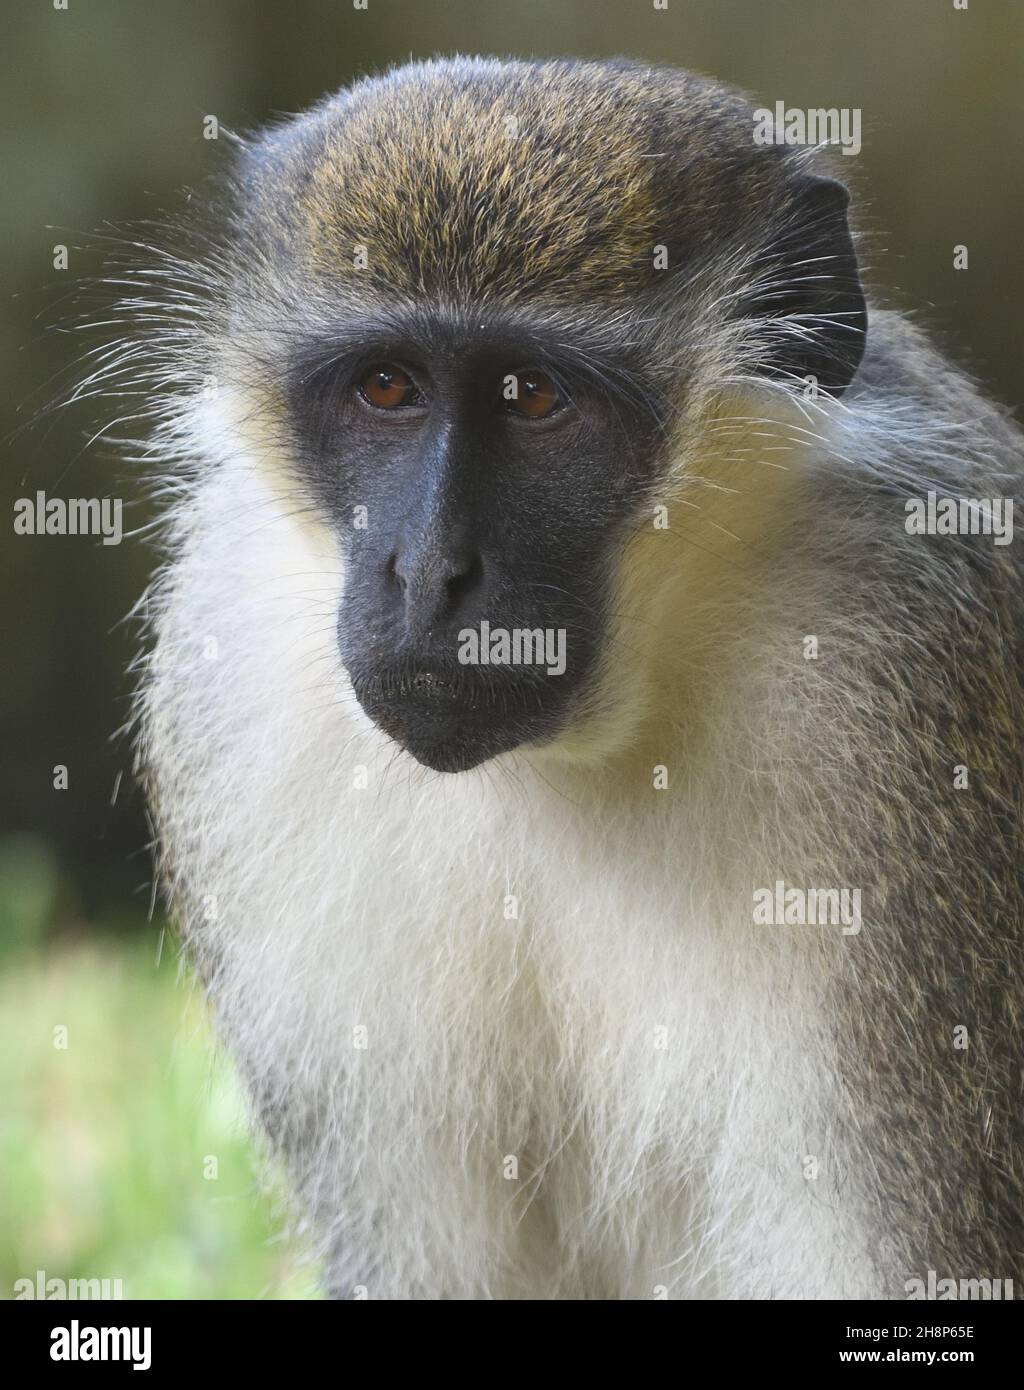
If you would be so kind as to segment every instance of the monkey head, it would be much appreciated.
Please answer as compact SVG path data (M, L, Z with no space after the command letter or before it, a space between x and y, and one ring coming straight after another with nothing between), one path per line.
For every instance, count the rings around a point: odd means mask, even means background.
M423 765L458 772L514 748L554 744L601 702L625 556L679 464L681 434L694 437L721 394L741 386L786 392L812 376L830 400L846 390L860 361L866 318L841 185L813 170L805 151L758 146L747 100L695 77L624 63L570 64L456 60L413 65L358 85L247 145L238 166L230 246L220 254L224 291L208 332L214 372L243 390L248 416L272 431L277 462L338 541L345 576L336 619L339 654L364 713Z

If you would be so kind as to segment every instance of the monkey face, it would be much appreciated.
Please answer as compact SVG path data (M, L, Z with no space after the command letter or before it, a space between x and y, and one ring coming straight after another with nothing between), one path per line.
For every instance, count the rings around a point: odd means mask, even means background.
M613 591L626 537L679 464L666 443L681 420L692 443L724 390L813 376L823 389L840 395L856 371L863 345L864 311L842 187L753 142L749 103L692 78L623 65L537 64L455 59L365 83L254 143L241 159L231 243L214 261L232 267L223 334L238 350L229 375L251 374L287 420L285 453L337 537L346 562L338 626L340 654L365 713L429 767L457 772L518 746L552 741L591 700L623 596Z
M341 657L365 714L422 763L439 771L464 771L499 753L557 736L588 689L605 636L610 558L633 519L653 470L657 409L630 390L621 363L603 362L593 349L571 348L527 319L419 307L412 316L360 314L350 325L336 324L322 361L303 359L290 384L291 412L304 477L339 537L346 575L336 626Z

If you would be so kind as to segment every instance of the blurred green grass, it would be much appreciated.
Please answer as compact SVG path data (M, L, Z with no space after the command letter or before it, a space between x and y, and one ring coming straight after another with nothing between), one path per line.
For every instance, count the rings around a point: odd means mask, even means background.
M48 1279L121 1278L125 1298L305 1298L317 1296L315 1271L296 1246L284 1238L281 1193L262 1175L266 1169L247 1137L244 1103L230 1064L215 1048L201 992L183 977L169 939L157 964L159 930L142 919L129 936L89 928L88 934L40 935L53 904L52 865L36 841L0 845L0 1297L13 1298L15 1281L43 1271ZM55 1029L67 1029L67 1048L55 1047Z

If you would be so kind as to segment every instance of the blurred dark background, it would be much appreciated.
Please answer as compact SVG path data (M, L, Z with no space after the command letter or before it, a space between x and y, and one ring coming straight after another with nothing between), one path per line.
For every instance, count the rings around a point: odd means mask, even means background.
M36 0L6 7L2 324L7 505L39 488L57 496L131 496L138 491L127 467L101 447L80 452L94 418L89 411L57 415L45 429L17 427L54 390L50 380L73 358L77 344L42 327L60 314L59 296L99 264L85 237L170 210L211 168L220 151L201 136L204 115L243 130L276 113L295 111L360 74L415 56L462 51L507 54L628 55L695 68L745 88L769 105L858 107L863 111L863 152L848 165L872 239L869 276L893 303L918 307L954 351L1009 405L1021 401L1020 304L1024 231L1020 127L1024 6L972 1L963 13L947 0L672 0L660 11L648 0L519 0L511 5L473 0L370 0L365 11L346 0L90 0L70 0L66 12ZM0 933L89 931L95 923L127 926L140 920L149 901L147 831L131 780L128 747L111 737L125 717L134 636L121 621L143 586L153 558L141 540L104 548L95 537L16 537L9 522L0 533L6 584L3 700L5 793L0 810L0 883L7 882ZM970 270L952 269L955 243L969 246ZM51 266L56 243L71 247L67 271ZM53 789L54 765L68 765L68 790ZM145 521L145 507L126 510L126 527Z

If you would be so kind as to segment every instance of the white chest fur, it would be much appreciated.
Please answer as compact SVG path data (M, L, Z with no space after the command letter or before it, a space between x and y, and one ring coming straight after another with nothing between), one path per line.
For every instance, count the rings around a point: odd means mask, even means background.
M754 926L750 891L777 876L779 846L734 810L744 800L683 762L669 793L655 792L646 768L629 785L573 776L541 755L516 756L452 778L424 771L366 724L337 664L333 621L343 576L329 545L285 512L263 482L225 474L203 500L219 525L197 525L165 591L157 660L147 692L146 738L172 870L189 906L190 932L208 971L222 1027L259 1091L324 1232L336 1293L364 1284L371 1296L821 1297L871 1293L824 1004L830 953L803 936Z

